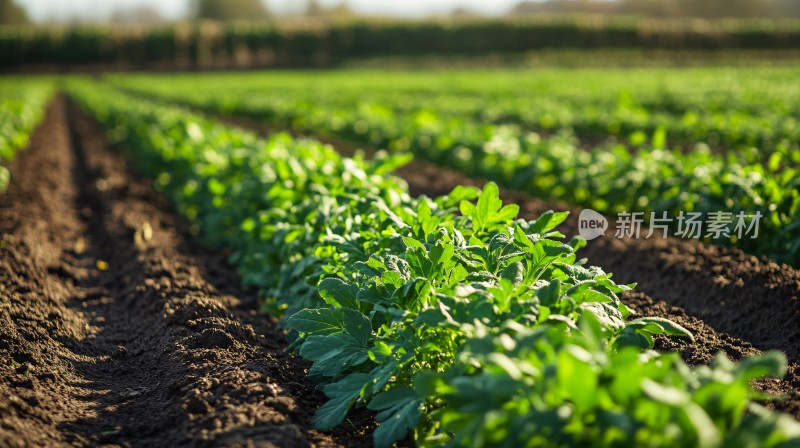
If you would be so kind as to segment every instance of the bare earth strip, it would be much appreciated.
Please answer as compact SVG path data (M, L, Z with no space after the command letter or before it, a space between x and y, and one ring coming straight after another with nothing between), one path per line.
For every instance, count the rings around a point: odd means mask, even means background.
M60 98L51 105L29 148L21 153L11 168L12 184L0 203L0 446L79 446L105 444L127 446L346 446L369 443L370 414L356 414L352 419L363 418L332 436L309 429L309 418L326 399L305 380L307 365L287 352L284 337L270 320L258 314L258 302L253 292L240 290L236 276L219 255L206 252L193 244L186 225L171 213L168 204L145 183L129 173L123 160L110 150L99 128Z

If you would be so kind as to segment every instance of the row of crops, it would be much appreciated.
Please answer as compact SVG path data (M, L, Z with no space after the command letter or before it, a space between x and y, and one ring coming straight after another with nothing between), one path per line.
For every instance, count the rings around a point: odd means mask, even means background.
M0 163L11 161L17 151L25 147L28 143L31 133L42 117L46 103L52 94L52 87L50 82L43 80L27 80L20 79L5 79L0 85ZM10 177L8 170L2 165L0 165L0 194L6 190Z
M607 17L544 17L513 20L436 21L420 22L375 20L337 23L241 23L225 24L206 22L177 24L146 29L87 26L64 29L10 28L0 30L0 69L59 65L96 65L130 67L171 67L316 66L333 65L352 59L381 56L516 54L537 49L558 48L588 49L601 48L689 50L745 50L752 49L795 50L800 44L800 20L777 21L771 20L684 21Z
M783 446L800 441L800 427L794 420L760 406L750 380L765 375L782 376L787 364L784 355L772 351L734 364L721 354L711 365L689 368L676 353L653 352L654 336L691 337L685 328L660 318L636 318L617 296L634 285L617 285L607 274L575 256L586 241L576 238L568 241L555 229L567 216L562 212L547 212L531 223L517 218L518 206L501 202L494 182L481 190L460 186L443 198L410 197L405 184L389 172L409 159L408 153L379 153L375 159L346 158L319 142L279 133L266 140L178 107L149 101L103 84L71 79L67 90L75 101L102 124L117 147L173 201L177 210L197 225L208 244L229 246L244 283L260 288L268 311L280 316L299 354L313 363L308 373L330 400L317 411L313 424L323 430L343 424L348 409L360 405L375 411L379 425L374 434L376 446L386 446L410 436L421 445L516 446Z
M707 242L735 245L748 252L797 266L800 262L800 125L797 119L799 92L796 67L738 71L733 69L655 70L618 71L612 70L540 70L535 72L401 73L365 72L303 73L151 77L116 76L109 82L130 92L182 103L211 112L245 116L286 128L340 137L358 143L413 155L541 197L561 200L612 215L625 212L666 213L673 218L689 212L711 217L722 212L762 217L757 238L734 233L735 220L725 224L728 231L704 236Z

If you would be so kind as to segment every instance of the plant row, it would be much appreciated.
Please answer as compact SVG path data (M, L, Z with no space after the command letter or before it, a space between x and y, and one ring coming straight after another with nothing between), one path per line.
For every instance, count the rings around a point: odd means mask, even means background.
M727 68L710 68L686 70L583 70L577 73L565 70L419 73L328 73L322 76L305 73L258 75L211 75L199 81L187 76L180 79L192 83L225 85L212 96L219 102L256 91L258 102L268 102L271 108L290 108L299 117L308 107L331 109L373 108L375 112L406 115L432 111L441 119L459 118L494 124L516 124L530 130L551 132L568 128L578 136L596 139L606 136L636 140L639 133L651 134L661 127L668 131L669 143L691 148L697 142L747 154L752 147L758 147L759 161L777 149L800 163L797 142L800 137L800 127L796 118L800 91L789 80L799 75L796 67L753 69L745 73ZM134 87L140 85L171 92L170 85L160 86L157 77L123 77L123 85Z
M27 80L19 78L6 78L0 80L0 163L9 162L17 152L27 146L32 132L41 119L52 92L51 82L44 80ZM10 177L10 173L4 166L0 165L0 195L6 190Z
M575 253L586 241L565 238L555 229L567 213L546 212L533 222L517 219L518 206L500 202L497 185L490 183L481 191L460 186L442 198L411 198L404 183L388 173L409 158L381 153L373 160L341 157L329 146L276 133L268 141L177 108L130 97L110 88L73 80L69 90L78 103L98 119L110 137L200 231L208 243L229 246L244 282L260 288L268 310L280 316L298 354L312 362L308 375L330 399L317 412L312 423L322 431L342 424L350 407L363 405L377 413L376 446L387 446L408 437L425 446L688 446L780 446L800 440L800 427L790 418L773 412L751 401L762 396L749 384L755 377L783 374L786 359L774 351L734 363L721 355L710 365L690 369L677 354L653 352L654 335L692 336L679 325L661 318L636 318L617 296L634 285L617 285L599 268L586 265Z
M727 232L705 238L709 242L736 245L745 251L795 265L800 264L800 167L797 160L799 152L790 144L778 144L764 161L762 152L753 148L749 157L733 152L720 155L701 145L690 151L666 148L669 128L659 127L650 135L638 131L641 147L634 151L621 144L604 144L587 151L569 130L544 137L515 124L495 124L467 115L440 113L423 90L404 99L411 105L402 110L375 103L358 103L358 93L348 89L334 106L308 99L307 94L275 88L275 94L260 94L228 87L236 78L220 83L219 78L171 80L128 77L114 79L114 83L134 91L188 104L218 113L241 115L308 132L332 135L397 152L411 152L419 157L544 198L557 199L612 215L623 212L668 213L672 218L684 213L700 213L703 217L722 212L760 217L759 234L744 238L734 231L734 222L727 223ZM328 82L328 93L336 88L338 76ZM268 85L270 77L266 76L262 85Z

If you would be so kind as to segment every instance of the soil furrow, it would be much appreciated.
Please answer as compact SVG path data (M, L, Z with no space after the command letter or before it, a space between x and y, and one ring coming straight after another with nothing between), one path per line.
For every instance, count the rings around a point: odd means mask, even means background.
M339 432L329 436L309 429L309 418L325 399L305 378L306 364L286 352L284 338L272 322L259 315L256 294L238 289L238 280L221 255L207 252L192 244L188 226L169 212L168 204L147 183L130 174L122 158L110 151L101 129L60 98L51 105L29 148L11 165L12 185L0 201L0 293L2 308L0 319L0 446L118 445L123 446L336 446L368 443L369 415L356 414L358 433Z

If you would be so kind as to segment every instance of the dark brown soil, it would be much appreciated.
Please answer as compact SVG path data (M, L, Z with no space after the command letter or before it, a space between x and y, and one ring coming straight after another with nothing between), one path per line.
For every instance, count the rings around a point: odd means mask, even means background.
M10 166L13 177L9 190L0 200L0 446L344 446L369 444L372 422L369 413L352 416L354 423L331 435L309 430L309 418L326 399L305 379L307 365L287 352L284 336L271 321L258 314L257 296L238 287L238 280L221 255L205 252L192 243L186 224L174 217L164 199L154 193L148 184L129 174L122 159L110 151L102 134L94 124L59 99L51 105L29 148Z
M674 339L659 338L659 348L679 351L687 362L694 365L707 363L721 351L734 360L769 349L782 350L790 360L789 371L782 381L765 379L760 385L767 391L784 395L788 399L769 404L800 418L800 273L797 269L745 254L737 249L709 245L693 240L683 240L675 238L615 239L609 231L608 236L592 240L581 252L588 262L615 274L614 279L619 283L639 282L635 292L623 295L622 299L641 315L667 317L690 329L696 336L695 343ZM482 186L486 182L424 161L415 160L394 173L407 182L412 195L427 195L433 197L448 193L457 185ZM558 229L569 236L577 234L579 209L565 203L541 200L520 192L501 190L501 196L506 201L520 204L521 218L534 219L546 210L570 210L570 218ZM265 135L273 131L268 125L245 118L225 116L222 121L257 131ZM330 144L343 154L351 155L364 146L328 136L314 136ZM366 148L368 157L373 150Z

